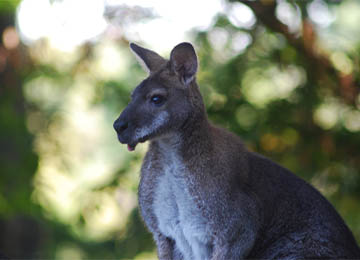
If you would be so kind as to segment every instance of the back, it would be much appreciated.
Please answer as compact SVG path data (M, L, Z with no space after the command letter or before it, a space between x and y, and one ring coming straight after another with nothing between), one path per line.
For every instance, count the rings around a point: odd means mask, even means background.
M360 258L360 251L352 234L341 218L330 203L316 190L310 185L287 170L266 158L254 153L249 152L248 156L249 168L250 172L249 177L249 182L257 201L259 201L263 210L263 222L258 235L255 245L247 258L284 258L288 257L313 258Z

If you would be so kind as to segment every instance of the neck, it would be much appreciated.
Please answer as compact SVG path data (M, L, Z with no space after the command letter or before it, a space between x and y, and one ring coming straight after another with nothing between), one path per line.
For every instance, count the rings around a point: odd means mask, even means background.
M168 134L152 142L157 143L164 154L169 154L173 152L180 156L185 160L191 160L199 157L201 155L203 157L204 151L209 152L211 151L213 146L211 136L211 127L210 123L207 118L206 114L205 112L190 116L186 122L182 126L178 131Z

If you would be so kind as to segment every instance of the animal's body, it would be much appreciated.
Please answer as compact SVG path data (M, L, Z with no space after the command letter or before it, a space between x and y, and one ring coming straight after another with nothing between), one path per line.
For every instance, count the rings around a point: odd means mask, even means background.
M154 52L132 44L131 48L144 63L150 74L133 92L131 102L114 124L120 142L128 144L129 150L133 150L138 142L150 141L150 145L142 166L139 190L139 205L144 222L152 234L156 243L159 259L242 259L246 258L271 259L360 258L360 251L351 232L333 207L318 191L286 169L267 159L246 149L238 137L223 129L215 127L208 121L200 92L195 79L197 60L193 47L188 43L182 43L174 48L169 61L162 58Z

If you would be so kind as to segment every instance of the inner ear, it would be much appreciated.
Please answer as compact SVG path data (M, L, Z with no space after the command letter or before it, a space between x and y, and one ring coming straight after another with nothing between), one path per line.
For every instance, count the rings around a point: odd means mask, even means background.
M188 85L195 77L198 67L198 63L196 53L193 47L190 43L185 42L179 44L172 49L170 56L170 62L172 70L177 74L184 85Z
M158 70L162 65L166 63L166 60L159 55L155 52L145 48L133 43L131 43L130 46L131 49L135 55L141 66L150 74L150 73Z

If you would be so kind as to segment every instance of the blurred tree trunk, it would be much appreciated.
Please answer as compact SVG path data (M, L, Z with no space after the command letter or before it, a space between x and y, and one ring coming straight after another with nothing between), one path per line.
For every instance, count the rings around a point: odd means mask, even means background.
M1 216L0 223L1 230L0 241L0 251L4 254L11 258L34 258L39 247L41 228L34 216L37 207L31 202L32 184L32 178L36 170L38 159L33 150L32 142L33 138L26 128L26 104L23 93L23 86L25 74L25 69L30 65L25 55L25 47L20 44L13 48L10 48L3 42L5 30L14 30L15 13L0 12L0 34L2 41L0 45L0 159L0 167L1 171L0 186L0 212Z

